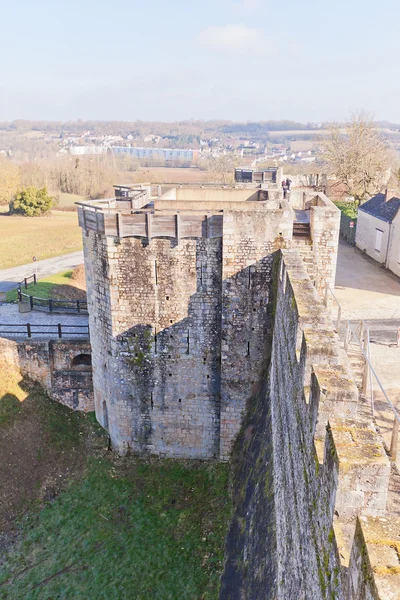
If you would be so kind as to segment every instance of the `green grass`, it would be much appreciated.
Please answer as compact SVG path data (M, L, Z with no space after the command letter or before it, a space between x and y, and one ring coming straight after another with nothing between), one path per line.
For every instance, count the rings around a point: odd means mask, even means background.
M32 218L26 217L0 215L0 269L5 269L28 263L33 265L32 259L33 255L40 260L80 250L82 249L82 234L78 223L77 214L70 212L53 211L49 216Z
M39 280L36 285L32 283L28 284L27 288L22 287L22 292L36 297L46 299L50 298L52 290L56 285L71 285L72 270L67 271L52 275L46 278ZM7 292L6 297L7 302L13 302L17 301L17 290L15 289Z
M227 464L202 464L192 465L170 460L143 462L134 459L117 461L90 459L85 479L72 486L36 516L32 516L25 521L21 541L6 561L0 573L0 598L15 599L25 598L36 599L70 598L86 600L158 600L173 600L217 599L223 556L223 545L229 509L227 494Z
M106 450L106 437L92 416L75 412L49 399L38 385L33 385L17 376L5 378L2 370L0 376L0 445L3 453L0 469L0 537L2 518L8 518L14 536L16 522L19 528L14 542L8 546L0 562L0 599L17 600L24 598L31 600L69 599L80 600L217 600L220 574L223 566L223 550L230 510L228 487L229 466L224 463L159 459L119 458ZM55 489L54 495L49 495L48 489Z
M344 202L338 201L334 203L345 215L353 219L357 219L357 206L355 202Z

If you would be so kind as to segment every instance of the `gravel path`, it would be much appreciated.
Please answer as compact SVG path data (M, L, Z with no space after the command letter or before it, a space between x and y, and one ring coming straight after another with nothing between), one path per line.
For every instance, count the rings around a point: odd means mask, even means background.
M4 303L0 305L0 337L15 338L27 337L27 332L26 323L32 324L31 325L33 339L42 338L58 338L58 324L80 326L79 329L71 329L71 333L63 333L63 337L70 338L76 337L83 338L87 335L88 315L80 315L52 314L36 311L25 313L20 313L16 304L8 304ZM19 331L20 335L13 333L8 333L12 330ZM13 325L18 327L5 327L4 324ZM49 325L51 327L37 327L40 326Z
M17 287L17 283L21 281L26 277L31 276L36 270L38 278L43 278L60 272L69 270L74 268L78 265L83 263L83 251L76 252L43 260L19 266L4 270L0 270L0 292L6 292Z

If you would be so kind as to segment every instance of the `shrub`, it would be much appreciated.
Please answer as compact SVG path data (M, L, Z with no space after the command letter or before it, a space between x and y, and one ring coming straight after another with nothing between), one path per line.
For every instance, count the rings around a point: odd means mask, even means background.
M10 214L17 214L31 217L43 215L51 209L54 203L54 199L48 195L47 189L46 187L38 188L32 186L25 188L16 195L14 199L10 204Z

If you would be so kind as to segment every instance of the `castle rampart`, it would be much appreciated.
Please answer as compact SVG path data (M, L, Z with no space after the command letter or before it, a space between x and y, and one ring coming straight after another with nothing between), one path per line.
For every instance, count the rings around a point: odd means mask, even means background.
M233 453L235 510L228 537L227 556L220 599L263 598L318 600L334 598L345 600L368 598L395 598L398 579L396 556L392 553L383 588L377 575L389 555L373 553L373 537L363 526L373 520L375 531L384 531L390 466L381 440L375 431L369 406L361 403L348 364L325 310L296 252L286 250L275 258L273 282L274 308L273 334L264 356L264 371L248 402L246 417ZM382 536L382 544L396 546L400 537L399 520L392 519L393 527ZM357 533L353 544L357 521L359 517Z
M130 449L159 455L227 459L239 427L249 389L259 376L260 361L271 324L270 292L272 279L272 255L275 250L292 245L296 215L284 198L269 197L266 190L194 188L172 188L137 211L136 198L108 200L79 206L79 221L84 231L83 235L88 292L96 413L99 420L109 431L113 445L122 454ZM309 213L317 206L331 218L332 229L328 242L320 235L311 261L317 260L317 281L323 281L324 272L329 277L336 263L335 248L329 245L335 234L334 220L338 212L328 199L313 194L304 213L306 233L309 229ZM313 218L316 233L324 221ZM210 210L204 213L204 203Z
M39 383L49 394L51 398L75 410L85 411L92 411L94 407L91 359L91 347L89 341L80 339L58 340L20 340L16 341L0 337L0 348L1 364L10 366L20 372L22 376L26 376L30 379Z

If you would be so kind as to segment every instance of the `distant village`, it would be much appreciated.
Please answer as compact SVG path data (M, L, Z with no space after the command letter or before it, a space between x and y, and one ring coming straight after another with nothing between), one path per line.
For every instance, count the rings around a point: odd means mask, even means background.
M93 136L90 131L86 131L80 136L63 136L59 153L69 153L73 155L81 155L100 154L110 152L120 156L124 155L134 158L159 160L167 163L172 162L190 163L190 166L197 165L205 158L217 158L221 156L229 156L244 159L254 167L258 163L273 159L277 162L315 162L318 153L316 149L310 150L310 140L300 141L294 139L280 143L255 141L254 139L230 138L222 138L214 137L207 139L196 139L192 147L178 148L166 146L170 140L170 136L163 136L148 134L139 139L130 134L125 137L118 135ZM294 142L295 150L291 147Z

